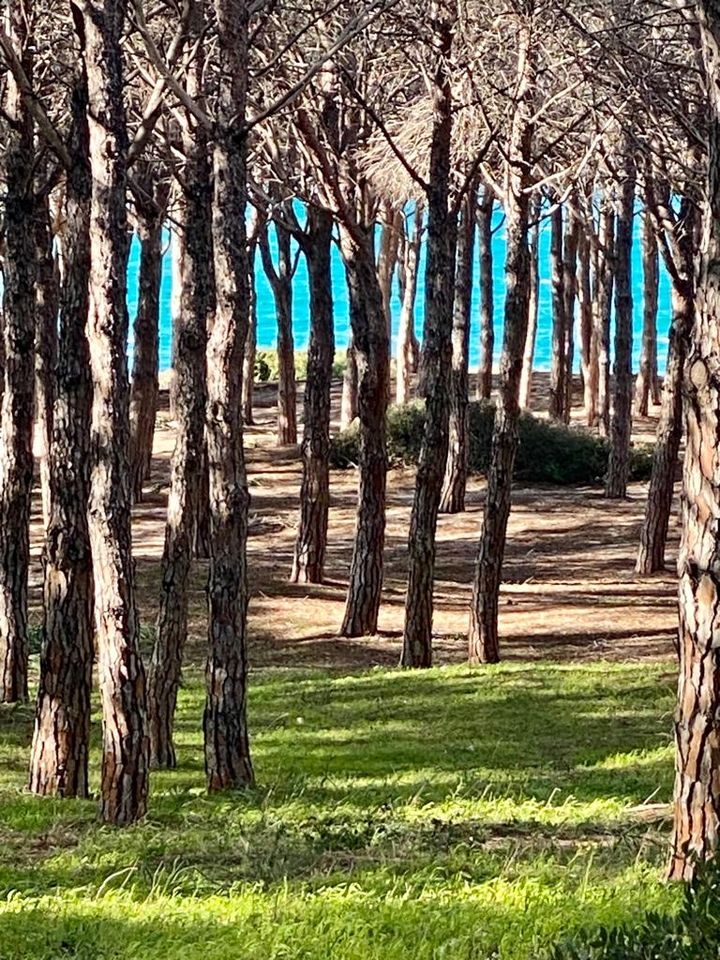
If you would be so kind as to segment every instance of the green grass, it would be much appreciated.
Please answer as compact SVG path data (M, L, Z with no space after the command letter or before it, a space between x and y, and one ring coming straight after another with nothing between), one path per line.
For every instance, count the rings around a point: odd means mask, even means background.
M137 958L281 960L436 960L533 959L558 938L599 923L634 922L646 909L675 910L680 893L661 882L667 834L638 814L640 804L669 800L672 780L671 721L674 685L671 666L646 664L512 665L476 670L449 667L416 674L379 670L343 678L275 670L252 677L251 718L258 788L248 793L209 797L204 793L201 731L202 690L197 673L188 675L178 715L179 769L153 775L149 817L138 827L119 831L98 825L94 802L41 800L23 791L32 713L27 707L0 710L0 958Z

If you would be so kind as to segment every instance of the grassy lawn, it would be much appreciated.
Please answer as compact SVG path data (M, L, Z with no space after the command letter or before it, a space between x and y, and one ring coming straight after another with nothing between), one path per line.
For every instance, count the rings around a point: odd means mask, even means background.
M679 893L662 882L668 826L648 816L650 805L669 801L672 783L671 722L675 682L671 664L583 664L506 665L472 671L453 667L417 673L377 670L345 677L274 670L252 676L251 723L258 788L251 793L208 797L204 792L201 728L202 688L199 674L188 674L179 709L179 769L154 775L148 821L130 830L111 829L97 824L95 802L40 800L24 792L32 710L4 707L0 712L0 958L159 958L217 960L350 960L532 958L563 935L603 922L634 920L646 909L673 910Z

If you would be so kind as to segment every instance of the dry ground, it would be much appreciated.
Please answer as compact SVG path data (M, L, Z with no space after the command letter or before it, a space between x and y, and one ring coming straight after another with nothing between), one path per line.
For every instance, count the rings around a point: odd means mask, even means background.
M632 572L644 504L645 486L635 484L624 502L606 502L601 488L516 487L511 517L501 602L501 630L504 656L509 659L664 658L672 653L676 616L673 566L679 528L673 518L667 572L654 578L639 578ZM295 531L300 471L298 448L279 448L274 444L275 386L266 384L256 390L256 424L247 429L246 438L252 498L249 561L252 595L250 616L252 666L320 666L340 669L398 662L406 575L406 542L414 479L412 470L393 470L389 476L385 589L378 636L361 640L341 640L335 635L342 616L352 544L357 477L352 470L332 472L327 582L320 586L296 586L288 583ZM439 518L435 621L437 662L460 662L465 658L467 613L484 493L484 481L471 480L466 514ZM174 437L167 408L165 393L156 431L151 479L145 487L145 500L134 510L134 538L141 622L152 626L156 612L170 458ZM190 640L200 654L204 640L204 563L195 570ZM31 618L39 620L41 524L36 503L33 526L33 567L31 577ZM651 439L656 420L652 417L635 424L636 438ZM546 378L537 377L538 408L542 408Z

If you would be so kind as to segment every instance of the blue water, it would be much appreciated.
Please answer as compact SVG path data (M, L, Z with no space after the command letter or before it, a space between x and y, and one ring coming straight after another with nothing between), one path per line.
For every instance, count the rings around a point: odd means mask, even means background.
M535 362L537 370L550 369L552 316L549 249L550 245L549 221L541 225L540 242L540 284L538 328ZM498 210L494 223L493 256L496 362L502 346L505 240L502 214ZM276 344L276 321L273 297L258 256L255 265L257 296L258 343L260 349L274 348ZM307 348L309 325L308 277L304 259L301 255L293 283L293 319L296 350ZM340 349L347 345L349 328L348 301L344 270L339 252L334 245L332 255L332 273L335 316L336 345ZM160 370L167 370L171 365L172 324L171 319L172 278L169 249L164 259L161 295L160 348ZM642 261L640 236L642 221L639 213L636 217L635 240L633 250L634 335L633 344L634 368L638 367L641 345L643 301L642 286ZM664 370L670 320L670 283L661 261L658 331L658 359L660 370ZM131 320L135 315L137 304L137 282L140 250L138 240L134 239L131 247L128 280L128 301ZM475 270L470 348L470 366L477 367L479 363L479 281ZM424 310L423 287L425 260L423 251L421 255L416 315L416 328L419 335L422 331ZM395 347L400 309L399 295L396 284L393 297L393 352Z

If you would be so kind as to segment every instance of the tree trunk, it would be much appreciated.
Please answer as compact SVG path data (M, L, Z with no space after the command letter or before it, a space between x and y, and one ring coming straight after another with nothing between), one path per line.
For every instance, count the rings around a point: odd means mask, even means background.
M213 235L215 256L216 312L208 344L207 444L210 469L211 556L208 591L209 607L209 650L206 671L207 692L204 716L205 761L209 791L247 786L253 782L247 723L247 539L249 496L244 455L241 410L243 351L248 329L249 305L248 265L245 218L247 202L247 131L244 126L247 88L248 8L245 0L214 0L218 39L219 87L214 151Z
M572 210L568 209L564 242L563 260L564 274L564 296L565 300L564 309L566 324L566 335L565 358L566 364L565 383L566 389L564 422L569 423L572 411L573 387L573 374L575 347L575 308L578 295L577 272L579 237L579 222Z
M449 71L452 42L452 25L433 2L431 12L437 61L432 89L433 113L429 185L426 191L428 200L428 229L423 348L425 403L425 427L419 458L408 542L408 579L401 665L407 667L430 667L432 662L433 601L437 518L448 455L451 402L451 369L454 351L453 295L457 233L456 212L449 209L452 124L452 97ZM464 206L466 245L470 246L474 231L475 193L474 189ZM470 299L472 250L464 252L465 289L463 293L466 301ZM463 403L459 412L464 424L467 401L467 365L461 355ZM470 309L463 303L464 328L459 338L466 342ZM454 393L461 389L454 383Z
M494 295L493 272L492 225L495 197L492 189L489 185L485 185L478 211L478 241L479 263L480 305L480 362L477 381L477 399L489 399L492 389L493 356L494 352Z
M91 182L88 157L87 80L80 72L72 90L72 124L69 149L73 162L67 173L65 197L65 231L62 242L65 268L61 292L59 348L49 474L51 513L47 531L44 559L44 624L39 687L28 785L35 794L86 797L88 793L88 764L93 656L93 576L87 512L90 478L90 424L92 397L89 348L86 335L88 311L88 278L90 271L90 212Z
M257 294L254 273L254 267L256 243L252 241L249 245L249 264L248 275L250 306L248 331L244 348L242 387L242 410L243 422L245 426L255 425L253 410L255 365L257 346Z
M565 271L563 255L563 209L558 200L552 199L555 208L551 214L551 245L550 249L552 297L552 350L549 407L548 411L551 419L561 422L568 422L566 407L567 393L566 377L567 373L566 353L568 324L565 312L566 301L565 294Z
M304 427L301 451L303 472L300 494L300 519L290 580L294 583L322 583L327 540L329 501L329 469L332 371L334 358L334 323L331 274L332 216L324 210L309 208L308 213L308 228L301 244L307 261L310 302L310 332L307 375L304 403Z
M411 375L416 368L419 349L415 332L415 305L417 293L419 260L424 218L422 205L417 203L414 212L412 234L407 237L404 245L402 269L403 280L402 289L402 298L397 345L396 378L396 403L400 405L408 403L411 397Z
M377 267L388 331L389 342L392 343L392 294L393 280L397 264L401 233L403 229L403 218L401 209L395 210L390 202L386 201L383 205L383 223L378 256ZM388 371L388 401L392 400L390 365Z
M586 232L583 228L579 234L578 257L578 278L577 282L579 307L580 353L584 400L585 421L590 426L594 425L597 417L596 412L597 384L598 380L597 357L592 348L592 330L593 326L592 311L591 272L591 246Z
M175 369L177 346L177 331L179 323L181 294L182 290L182 276L184 256L184 237L180 230L174 228L171 232L170 250L171 268L171 305L172 327L171 358L171 373L169 395L169 413L171 421L175 419ZM183 216L182 211L183 198L180 196L175 216L181 221Z
M35 353L35 421L36 435L39 441L39 460L43 521L46 530L50 519L51 506L49 453L52 437L55 370L57 355L57 332L59 292L58 273L53 248L53 240L47 199L38 202L36 219L35 254L37 267Z
M358 375L357 408L360 425L360 477L355 539L350 570L350 580L344 617L340 632L342 636L353 637L376 633L383 578L383 560L385 525L387 380L389 360L389 341L386 321L374 258L372 226L359 226L352 232L341 223L341 249L347 274L350 299L350 313Z
M439 512L452 514L464 511L467 480L468 457L469 337L470 332L477 194L475 189L470 189L466 198L462 219L457 231L457 257L453 311L452 346L452 367L450 377L450 409L448 454Z
M593 293L593 340L592 349L597 359L596 364L598 372L597 383L597 425L602 436L608 436L610 427L610 331L615 265L615 214L610 197L605 192L601 203L599 232L595 266L595 281Z
M539 247L540 231L541 199L538 195L532 202L531 215L533 222L530 240L530 280L528 325L524 349L522 370L520 382L519 402L521 410L530 410L532 398L533 374L538 323L539 301Z
M500 376L500 388L488 475L483 526L473 587L468 641L470 662L495 662L499 661L498 608L502 566L511 501L512 477L518 437L519 387L528 326L530 275L528 240L529 222L528 173L533 134L532 117L535 87L535 65L529 21L524 18L519 22L516 101L505 173L506 183L506 284L504 337Z
M610 449L605 490L606 498L618 499L626 497L629 466L632 419L632 341L633 311L632 288L632 246L636 173L633 159L628 156L625 161L624 170L625 177L621 185L621 200L617 223L615 269L615 342L613 406L610 435Z
M214 303L212 261L209 253L213 248L212 225L212 193L207 139L204 129L186 115L182 136L186 162L183 182L184 194L182 230L185 238L180 307L176 333L175 386L176 439L171 464L171 475L161 572L161 590L155 642L149 669L148 692L150 719L151 764L156 767L176 767L176 753L173 741L173 726L188 620L188 594L201 492L207 465L205 453L206 351L208 323ZM202 97L204 60L199 47L187 83L188 94L197 100ZM196 43L203 37L204 19L201 0L192 4L189 28L190 41ZM202 506L207 514L207 499Z
M123 101L121 38L126 10L125 0L84 3L76 18L88 77L92 190L90 228L92 265L87 329L94 387L91 444L92 449L89 520L95 587L95 613L103 723L103 755L101 785L101 817L107 822L124 825L144 816L147 801L149 746L147 731L145 674L138 647L138 626L134 593L134 573L131 550L130 503L128 478L129 396L126 350L128 327L126 295L127 230L126 225L126 175L127 139Z
M4 273L3 277L5 373L0 434L0 641L0 701L9 702L28 699L27 600L29 553L29 521L33 466L32 452L36 275L34 232L33 224L28 224L28 211L34 212L33 179L33 124L25 102L9 71L6 82L4 112L11 122L6 129L4 183ZM8 31L15 50L31 75L33 42L28 33L32 12L29 0L9 0L7 17Z
M141 246L137 311L134 323L134 349L132 382L130 400L130 477L131 493L135 502L142 502L143 483L150 473L150 469L159 389L158 377L160 302L162 275L162 233L169 192L169 181L158 184L154 175L150 174L141 180L142 197L137 197L135 203L138 236Z
M343 378L343 383L341 401L340 426L341 430L346 429L355 419L358 415L358 396L359 380L358 359L352 332L351 332L346 354L346 363Z
M636 384L636 408L639 416L648 416L650 396L656 405L659 401L659 394L657 364L657 325L658 303L659 259L655 227L646 209L643 220L642 258L643 262L643 323L642 348L639 371Z

